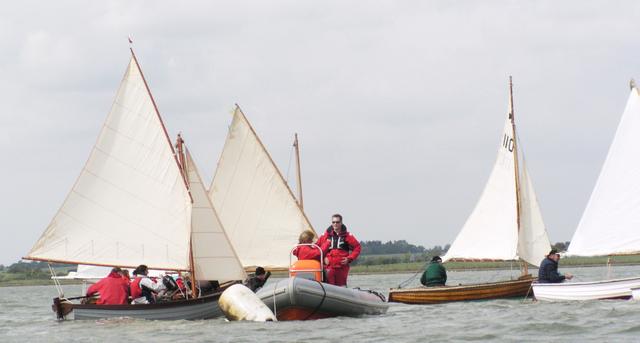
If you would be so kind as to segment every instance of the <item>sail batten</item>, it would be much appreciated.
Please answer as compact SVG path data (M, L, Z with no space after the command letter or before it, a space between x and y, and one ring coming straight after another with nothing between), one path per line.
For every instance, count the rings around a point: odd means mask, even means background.
M272 268L289 268L289 250L296 244L299 234L306 229L313 229L281 174L241 110L236 107L226 141L209 192L209 196L231 241L244 267L261 266Z
M190 197L172 148L166 139L166 131L139 67L133 55L110 111L87 161L65 201L41 237L27 255L27 259L54 261L69 263L134 267L143 263L156 269L189 270L189 243L191 210Z
M637 254L640 250L640 239L637 234L640 222L640 163L638 158L640 151L640 97L635 86L630 92L628 100L601 171L589 200L572 239L568 251L568 255L591 256Z

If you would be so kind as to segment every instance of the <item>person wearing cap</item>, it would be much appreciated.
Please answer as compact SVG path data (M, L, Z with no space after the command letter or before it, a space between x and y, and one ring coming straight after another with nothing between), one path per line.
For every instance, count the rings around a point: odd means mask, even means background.
M558 271L558 264L560 257L560 255L556 249L552 249L549 253L541 263L539 268L538 279L538 283L560 283L565 280L569 280L573 278L573 275L569 273L561 274Z
M129 283L123 279L121 275L121 269L115 266L107 276L91 286L87 291L86 295L89 297L99 293L99 298L96 303L100 305L120 305L128 303L129 289Z
M442 259L438 256L433 256L433 257L429 265L425 271L422 275L420 281L423 285L429 287L440 286L444 286L446 282L447 278L446 270L442 263Z
M256 292L261 288L262 288L267 281L271 274L271 272L265 272L265 269L262 267L256 267L255 274L249 277L245 280L244 285L250 289L254 292Z

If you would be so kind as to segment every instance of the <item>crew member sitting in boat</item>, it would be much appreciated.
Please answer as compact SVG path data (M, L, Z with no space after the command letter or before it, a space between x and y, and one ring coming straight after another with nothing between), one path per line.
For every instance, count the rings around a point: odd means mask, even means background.
M560 255L556 249L552 249L546 257L541 263L539 268L538 279L538 283L562 283L565 279L569 280L573 278L573 275L569 273L561 274L558 271L558 266Z
M322 255L326 255L327 251L329 247L329 241L324 241L323 245L318 248L308 245L302 245L295 248L291 253L299 259L297 260L313 260L320 261L321 255L320 249L322 250ZM315 233L310 230L305 230L300 234L299 239L299 244L312 244L315 237Z
M422 275L420 280L421 284L428 287L443 286L446 284L447 276L445 267L442 264L442 259L438 256L433 256L431 261L429 265Z
M135 280L131 284L131 295L133 304L144 304L155 303L157 294L166 289L163 283L159 282L160 283L155 282L150 278L148 276L148 267L145 265L139 265L134 271Z
M358 258L361 250L361 246L359 242L351 233L347 232L347 228L342 222L342 217L339 213L332 216L332 224L327 229L323 236L319 238L317 244L322 247L328 242L329 244L328 248L329 250L325 258L325 263L327 274L327 283L340 286L346 286L348 274L350 269L349 264Z
M265 269L262 267L257 267L254 274L250 276L245 280L244 285L250 289L254 292L257 292L261 288L262 288L267 281L267 279L271 276L271 272L265 272Z
M89 297L99 292L99 298L96 303L100 305L119 305L128 303L129 289L129 284L121 277L121 269L118 267L114 267L106 277L89 287L86 294Z

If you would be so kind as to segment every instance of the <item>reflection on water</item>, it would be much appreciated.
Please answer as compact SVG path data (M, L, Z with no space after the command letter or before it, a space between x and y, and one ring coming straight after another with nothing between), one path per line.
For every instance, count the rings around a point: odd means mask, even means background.
M131 342L173 342L186 340L192 342L323 342L331 341L382 342L470 341L543 342L555 340L565 342L637 341L640 333L640 304L632 301L611 301L540 303L519 299L425 305L392 304L387 315L358 318L335 318L306 322L251 323L247 322L227 322L223 319L200 321L182 321L160 322L127 319L57 322L50 308L51 300L57 293L53 286L0 288L0 341L5 342L54 342L71 341L98 342L115 340ZM354 275L350 277L350 286L374 289L385 292L412 276L411 274L389 274L385 275ZM497 281L517 277L519 272L515 271L483 271L449 272L449 284ZM607 268L564 268L560 270L573 273L578 281L598 280L607 277ZM614 267L612 277L640 276L640 266ZM66 294L72 297L80 292L81 286L64 286ZM419 284L416 278L411 285Z

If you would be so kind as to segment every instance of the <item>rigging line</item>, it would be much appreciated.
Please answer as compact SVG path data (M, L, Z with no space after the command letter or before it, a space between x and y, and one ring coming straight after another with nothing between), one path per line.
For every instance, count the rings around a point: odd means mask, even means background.
M63 293L61 285L58 279L57 280L57 275L50 263L47 263L49 269L52 276L53 276L54 284L55 285L57 289L59 294L59 298L61 298L64 296Z
M286 174L286 180L285 180L288 186L289 183L289 177L290 169L292 161L293 154L294 148L293 144L290 149L290 154L289 161Z
M426 266L431 262L429 261L425 263L416 273L406 280L402 282L398 285L398 289L402 288L415 279L417 276L419 274L425 270L426 270Z

